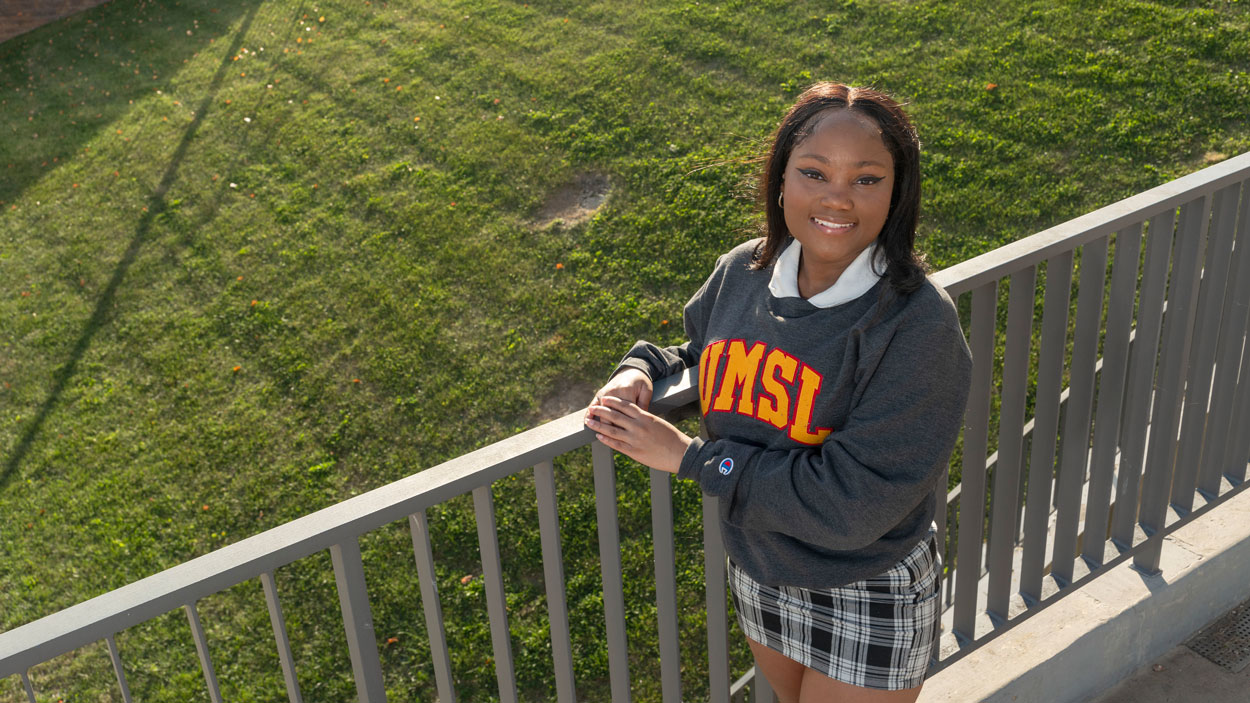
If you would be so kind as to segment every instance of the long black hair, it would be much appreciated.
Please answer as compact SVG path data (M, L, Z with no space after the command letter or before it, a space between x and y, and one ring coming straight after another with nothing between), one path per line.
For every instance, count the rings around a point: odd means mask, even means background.
M809 135L819 116L831 110L848 109L867 116L880 128L883 141L893 159L894 182L888 216L877 239L879 250L886 260L885 274L892 288L899 293L911 293L922 285L926 269L924 259L914 249L920 201L919 139L909 119L898 103L886 94L870 88L854 87L832 82L822 82L813 85L801 94L785 116L775 132L759 183L759 194L765 213L763 227L765 239L756 249L751 267L758 269L769 266L788 242L791 235L785 223L783 208L778 202L782 187L784 173L793 149Z

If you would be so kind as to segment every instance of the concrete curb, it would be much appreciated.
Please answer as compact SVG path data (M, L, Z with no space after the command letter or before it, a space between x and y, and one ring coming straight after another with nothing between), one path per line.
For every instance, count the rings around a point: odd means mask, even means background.
M1024 703L1077 703L1088 700L1167 652L1250 596L1250 491L1242 491L1164 539L1159 575L1147 576L1131 568L1131 560L1118 565L927 680L919 703L969 703L973 701Z

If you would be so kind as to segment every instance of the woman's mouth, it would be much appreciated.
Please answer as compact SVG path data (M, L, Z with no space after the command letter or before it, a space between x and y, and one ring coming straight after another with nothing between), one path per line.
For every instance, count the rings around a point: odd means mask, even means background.
M836 220L813 217L810 221L819 228L830 233L842 233L853 227L856 223L842 220Z

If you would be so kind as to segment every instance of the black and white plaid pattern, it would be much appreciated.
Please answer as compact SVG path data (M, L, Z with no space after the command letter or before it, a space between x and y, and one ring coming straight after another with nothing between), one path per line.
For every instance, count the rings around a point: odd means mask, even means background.
M935 530L900 562L880 575L832 589L808 589L788 586L774 587L758 583L729 560L729 580L739 623L748 637L806 666L845 683L874 689L899 690L922 685L937 629L940 564Z

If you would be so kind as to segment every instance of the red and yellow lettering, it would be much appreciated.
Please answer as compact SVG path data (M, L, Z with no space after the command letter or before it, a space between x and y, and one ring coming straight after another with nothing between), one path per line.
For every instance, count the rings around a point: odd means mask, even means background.
M732 340L728 343L725 371L720 384L719 392L712 407L712 411L728 411L732 408L734 397L738 398L737 413L754 416L753 398L755 381L764 355L765 345L761 342L756 342L748 351L743 340Z
M811 423L815 400L818 394L823 378L819 373L804 363L801 368L801 375L799 385L799 398L797 402L793 420L788 433L791 439L804 444L815 445L822 443L825 437L831 433L831 428L811 428Z
M759 396L756 417L780 429L785 429L789 421L790 403L790 396L786 387L779 381L784 381L787 385L794 383L799 361L778 348L774 348L768 355L764 364L761 381L764 388Z
M710 408L718 367L726 344L726 340L719 340L710 345L706 346L701 354L699 380L701 411L703 415L707 414Z

